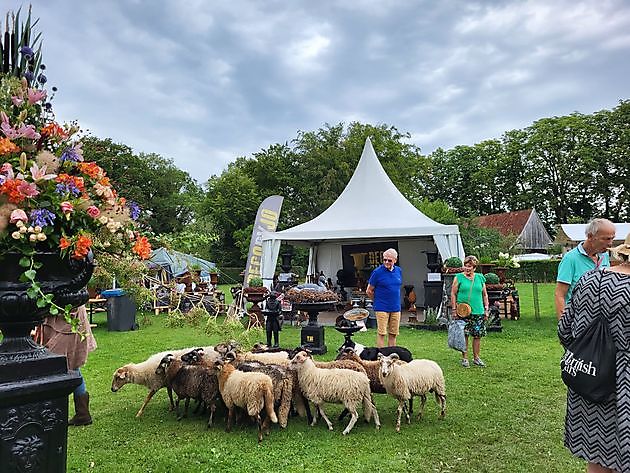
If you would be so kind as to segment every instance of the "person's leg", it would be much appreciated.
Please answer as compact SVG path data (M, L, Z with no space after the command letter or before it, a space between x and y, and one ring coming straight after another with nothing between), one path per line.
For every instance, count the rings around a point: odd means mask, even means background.
M380 348L384 347L385 340L385 336L388 331L388 324L389 314L386 312L377 311L375 313L377 321L377 330L376 347Z
M389 314L388 331L388 346L396 346L397 340L397 336L399 332L400 318L400 312L393 312Z
M88 425L92 423L92 419L89 410L89 394L86 389L85 381L79 369L76 370L81 377L81 384L77 387L73 393L73 397L75 409L75 416L68 421L68 425L72 425L76 426L81 425Z
M481 339L479 337L475 337L474 336L472 346L473 344L473 355L475 360L479 360L480 350L480 343Z

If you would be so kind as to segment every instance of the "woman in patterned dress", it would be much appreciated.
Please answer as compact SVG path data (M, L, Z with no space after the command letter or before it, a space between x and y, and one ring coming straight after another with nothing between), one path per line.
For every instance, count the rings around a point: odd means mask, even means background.
M630 233L623 244L611 249L613 256L622 262L616 266L599 270L592 270L584 274L577 284L571 300L558 324L558 334L562 345L566 347L577 337L583 333L595 316L602 311L606 316L612 337L616 347L616 390L608 399L601 403L592 403L568 388L564 444L572 454L587 461L587 473L609 472L630 473Z
M473 337L472 347L473 349L473 365L481 367L486 367L485 362L481 360L480 356L481 338L486 335L486 324L488 317L489 302L487 293L485 275L475 272L479 260L475 256L469 255L464 260L464 272L456 274L451 291L451 303L453 310L454 318L457 318L456 311L457 303L467 303L471 306L472 312L468 317L461 318L466 322L464 329L466 346L466 351L462 353L461 365L467 369L470 365L468 359L468 340L469 336Z

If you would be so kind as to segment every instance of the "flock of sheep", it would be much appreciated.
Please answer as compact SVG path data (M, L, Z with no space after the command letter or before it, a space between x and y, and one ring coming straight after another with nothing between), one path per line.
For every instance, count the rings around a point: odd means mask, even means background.
M433 393L440 408L439 418L444 418L446 397L444 376L438 364L431 360L421 359L412 360L408 350L387 354L379 353L377 360L364 360L351 348L344 349L334 361L326 362L315 361L306 349L266 351L266 347L257 347L249 352L243 352L233 343L223 343L213 347L189 348L158 353L138 364L130 363L115 370L111 389L114 393L127 383L142 385L148 388L149 392L135 417L140 417L148 403L157 391L166 386L169 395L171 411L176 408L178 419L188 416L189 401L193 398L209 410L208 426L212 425L217 404L222 402L227 409L226 431L230 431L238 408L256 421L258 428L258 442L262 441L263 433L269 433L270 423L278 423L283 429L287 424L291 410L306 418L311 425L315 425L320 414L330 430L334 428L324 409L326 403L343 404L345 408L340 416L340 420L349 413L351 417L342 434L349 434L358 419L358 408L362 407L366 422L373 420L378 430L380 426L379 416L372 399L372 393L387 393L398 400L396 431L400 431L401 416L403 411L409 424L413 397L419 395L421 402L418 417L422 417L427 394ZM179 403L184 400L184 412L180 414ZM315 405L312 416L309 402ZM177 395L177 401L173 401L173 392Z

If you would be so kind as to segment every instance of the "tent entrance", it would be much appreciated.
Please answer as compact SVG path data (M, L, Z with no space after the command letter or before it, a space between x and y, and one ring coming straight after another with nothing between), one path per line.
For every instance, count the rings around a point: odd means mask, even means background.
M364 290L371 274L372 270L382 264L382 253L389 248L393 248L398 251L398 241L381 241L369 243L344 245L341 246L343 268L337 272L337 279L341 282L344 287L356 287L360 290Z

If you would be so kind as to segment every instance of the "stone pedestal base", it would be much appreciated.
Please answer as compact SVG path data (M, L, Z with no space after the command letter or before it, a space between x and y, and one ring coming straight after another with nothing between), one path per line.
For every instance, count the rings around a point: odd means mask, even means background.
M17 359L10 360L4 359L0 364L0 470L4 473L62 473L66 471L68 396L80 383L80 378L77 372L67 371L66 357L45 352L41 358L21 360Z
M313 354L324 354L328 351L325 342L324 325L307 325L302 328L301 333L301 345L311 350Z

